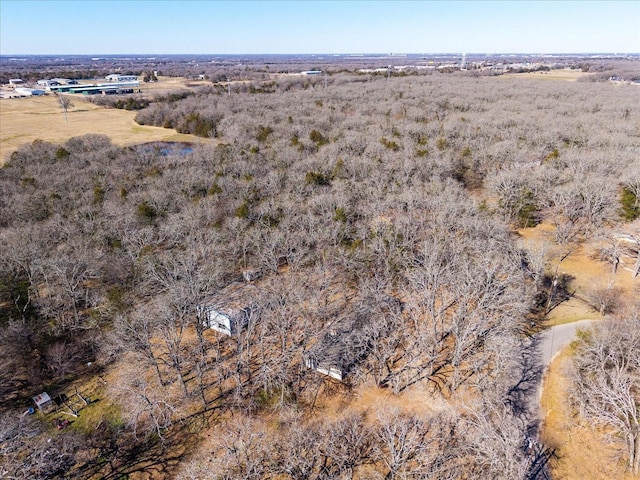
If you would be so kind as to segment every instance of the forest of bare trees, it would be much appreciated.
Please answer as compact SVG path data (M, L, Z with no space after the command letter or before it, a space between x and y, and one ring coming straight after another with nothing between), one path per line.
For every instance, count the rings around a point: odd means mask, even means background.
M203 145L159 144L119 147L100 134L77 137L59 145L37 141L16 151L0 172L0 392L2 407L0 472L17 478L117 478L159 463L168 479L433 478L535 478L541 468L528 440L538 423L527 399L539 378L528 360L532 334L548 301L545 261L518 243L515 229L547 222L555 226L555 241L562 244L586 238L606 228L639 217L640 111L637 86L429 75L394 78L343 74L324 79L287 79L264 86L247 84L230 94L210 86L194 94L158 99L138 112L137 122L175 128L212 139ZM630 469L639 470L637 359L622 357L620 369L601 358L637 331L637 313L623 329L602 329L585 340L577 366L581 409L627 437ZM32 416L20 417L31 396L49 388L52 392L88 379L100 382L99 418L85 430L72 427L56 433L52 447L46 441L50 428ZM231 336L213 332L198 306L248 278L252 279L245 325ZM364 409L356 399L366 390L401 399L410 392L421 392L422 408L380 401ZM339 358L344 377L341 383L308 368L311 353L315 361ZM208 447L169 463L174 448L188 441ZM634 410L635 422L617 423L615 407ZM625 343L625 352L637 352L637 345ZM613 408L606 395L621 399Z

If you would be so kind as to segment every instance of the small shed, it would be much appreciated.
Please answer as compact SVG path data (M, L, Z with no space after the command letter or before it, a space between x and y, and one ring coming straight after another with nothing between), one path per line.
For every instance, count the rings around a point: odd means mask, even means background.
M47 392L43 392L31 398L38 408L42 412L46 413L56 407L56 405Z
M208 327L229 336L235 335L247 327L252 318L257 314L258 308L257 298L260 290L252 284L245 284L238 282L234 282L217 293L208 297L202 304L198 306L198 314L202 323Z

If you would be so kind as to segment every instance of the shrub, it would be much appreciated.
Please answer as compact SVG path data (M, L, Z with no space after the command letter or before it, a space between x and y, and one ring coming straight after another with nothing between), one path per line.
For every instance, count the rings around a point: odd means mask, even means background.
M550 153L546 155L544 159L545 161L549 161L555 159L559 157L559 152L557 148L554 148Z
M153 223L154 219L157 217L158 213L154 207L150 205L147 201L144 201L137 206L137 213L138 217L143 223L148 224Z
M249 207L246 201L245 200L235 211L235 216L238 218L248 218L249 214Z
M334 221L345 223L347 222L347 216L345 208L341 207L336 207L334 213Z
M317 130L316 131L315 129L310 132L309 136L310 140L316 144L319 147L328 143L329 143L329 140L325 137Z
M630 222L640 217L640 200L637 196L632 190L627 187L624 187L621 194L621 212L620 214L623 220Z
M394 141L389 140L384 137L382 137L380 141L380 143L386 147L388 149L394 151L398 151L400 148L398 144Z
M213 195L218 194L223 192L223 190L217 182L214 182L210 187L207 192L207 195Z
M424 134L420 134L417 140L417 144L421 146L424 146L428 144L428 136Z
M113 105L116 109L122 109L130 111L135 110L141 110L149 106L150 103L148 99L130 97L123 100L121 99L117 100Z
M448 143L446 139L447 138L441 137L439 138L438 138L436 142L436 146L439 150L443 151L444 150L448 147Z
M539 222L539 210L537 206L533 201L533 195L529 192L519 209L517 213L517 223L520 228L530 228L536 226Z
M312 185L327 186L331 184L331 177L328 175L322 173L322 172L311 171L306 173L305 179L307 184Z
M70 156L70 152L64 148L63 147L59 147L56 151L55 156L57 160L62 160L66 159Z
M93 190L94 197L93 199L93 203L97 205L102 203L104 201L105 193L105 189L99 186L95 186Z
M259 128L256 138L258 141L262 142L266 141L268 137L272 134L274 130L271 127L260 125Z
M30 176L26 176L26 177L21 178L21 182L20 182L22 186L30 186L35 187L36 185L36 181L34 177Z
M344 161L342 158L338 158L332 172L332 178L338 178L343 174L344 170Z

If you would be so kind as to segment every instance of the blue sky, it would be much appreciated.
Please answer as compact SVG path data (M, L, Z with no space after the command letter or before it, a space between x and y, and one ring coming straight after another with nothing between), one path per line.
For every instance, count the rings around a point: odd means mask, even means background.
M593 52L640 53L640 0L614 1L373 1L268 1L91 0L0 0L0 54L130 54L345 53L584 53Z

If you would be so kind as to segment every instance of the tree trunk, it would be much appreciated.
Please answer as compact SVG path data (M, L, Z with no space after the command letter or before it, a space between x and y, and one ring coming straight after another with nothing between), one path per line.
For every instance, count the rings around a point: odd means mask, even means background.
M634 443L633 447L634 451L630 452L630 454L632 465L632 470L635 476L640 473L640 425L636 425L636 432L634 436Z

